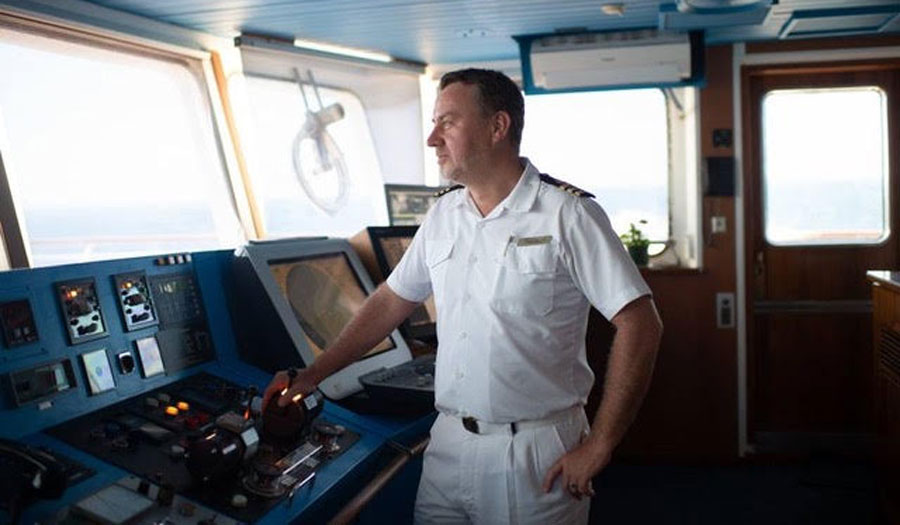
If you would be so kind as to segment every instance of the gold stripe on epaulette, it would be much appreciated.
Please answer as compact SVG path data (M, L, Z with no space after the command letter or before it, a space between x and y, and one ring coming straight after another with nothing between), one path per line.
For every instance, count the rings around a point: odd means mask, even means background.
M434 193L432 197L439 198L446 194L459 189L462 189L464 186L458 184L452 186L446 187Z
M554 178L546 174L540 174L540 179L544 182L550 185L558 188L577 197L594 197L594 195L588 192L570 184Z

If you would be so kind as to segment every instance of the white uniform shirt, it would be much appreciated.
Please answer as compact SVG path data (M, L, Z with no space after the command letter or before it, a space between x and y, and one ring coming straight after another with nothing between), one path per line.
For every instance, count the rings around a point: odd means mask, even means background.
M612 318L624 305L650 292L600 207L592 198L576 196L541 180L537 169L525 158L526 167L515 188L488 216L482 217L466 189L453 191L439 198L424 221L406 253L386 282L398 296L417 303L434 294L437 312L438 353L436 358L435 393L437 410L461 417L469 416L497 424L538 418L586 402L594 380L585 355L585 339L590 301L606 318Z

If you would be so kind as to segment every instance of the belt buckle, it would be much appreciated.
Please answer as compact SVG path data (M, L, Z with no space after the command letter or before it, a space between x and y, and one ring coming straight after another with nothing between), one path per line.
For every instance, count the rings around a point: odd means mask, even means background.
M476 419L472 417L462 417L462 423L465 429L470 432L475 434L479 433L478 423Z

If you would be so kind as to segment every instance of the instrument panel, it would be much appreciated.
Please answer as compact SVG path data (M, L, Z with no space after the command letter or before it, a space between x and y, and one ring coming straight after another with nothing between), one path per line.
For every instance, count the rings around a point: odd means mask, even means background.
M429 418L385 420L360 416L325 402L320 393L293 401L283 409L260 411L260 387L267 384L272 375L242 360L232 324L234 293L231 249L174 256L148 257L5 272L0 272L0 411L4 422L0 429L0 464L26 465L23 491L0 491L0 522L40 522L74 518L114 523L124 515L132 522L280 523L298 520L327 521L336 501L347 501L357 492L385 450L397 453L387 443L402 435L401 442L424 434L430 425ZM110 495L123 503L109 516L103 510ZM56 481L33 491L37 478Z
M310 481L315 470L341 454L359 439L359 435L339 424L318 418L315 425L302 425L303 421L312 421L322 410L322 395L307 397L311 402L299 404L302 411L292 426L297 432L285 440L278 430L279 420L272 425L252 405L259 399L255 390L206 373L200 373L49 429L50 435L147 480L240 522L256 521L288 495Z

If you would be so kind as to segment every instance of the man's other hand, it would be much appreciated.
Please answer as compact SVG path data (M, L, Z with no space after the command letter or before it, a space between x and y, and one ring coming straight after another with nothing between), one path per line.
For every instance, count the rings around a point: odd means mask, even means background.
M316 388L317 384L313 378L310 369L297 369L297 375L291 381L287 369L277 372L267 387L264 393L262 403L262 410L265 411L272 397L279 397L277 402L279 406L283 406L290 402L291 399L298 394L305 395L312 391Z
M543 488L544 492L550 492L556 479L559 478L563 488L578 500L585 496L590 497L594 495L591 481L609 462L611 458L611 452L591 441L586 440L557 460L544 477Z

